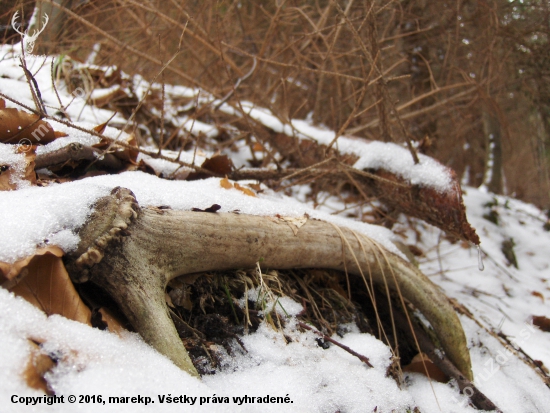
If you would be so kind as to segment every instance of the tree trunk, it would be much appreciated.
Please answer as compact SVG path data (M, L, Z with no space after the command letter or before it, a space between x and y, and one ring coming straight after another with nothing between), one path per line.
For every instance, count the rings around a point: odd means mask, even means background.
M490 192L497 194L503 194L503 161L502 146L501 127L497 112L494 108L486 106L482 110L482 116L483 128L486 139L487 154L486 155L484 184Z

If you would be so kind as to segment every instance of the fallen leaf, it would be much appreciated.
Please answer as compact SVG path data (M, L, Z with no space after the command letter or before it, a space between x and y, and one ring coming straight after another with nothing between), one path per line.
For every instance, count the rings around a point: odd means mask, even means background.
M61 315L69 319L91 325L91 312L87 306L83 303L79 295L75 289L65 268L61 257L51 254L33 256L27 266L21 271L26 270L26 274L16 285L9 289L13 293L23 298L43 311L48 315L55 314Z
M232 160L226 155L217 155L205 160L202 164L201 168L208 170L214 173L219 176L227 175L233 171L234 167Z
M256 197L256 194L251 190L238 184L239 183L235 183L234 186L237 189L241 191L246 195L254 197Z
M229 189L234 188L233 184L229 181L227 177L226 177L220 180L220 186L225 189Z
M208 171L212 172L215 176L222 176L230 174L234 170L234 166L232 160L226 155L216 155L208 159L207 159L202 163L201 168ZM212 176L213 175L202 171L196 172L191 172L187 179L190 180L195 180L204 179Z
M550 319L544 316L533 316L532 319L533 324L539 328L541 330L546 332L550 332Z
M429 377L433 380L443 383L447 383L450 378L441 371L429 358L425 353L419 353L412 359L411 363L403 367L403 372L411 372L418 373L426 375L426 370L428 371Z
M109 121L107 121L103 123L94 127L93 130L98 133L101 134L103 133Z
M28 386L36 390L40 390L49 395L54 394L48 387L48 385L44 377L46 373L50 371L55 366L55 362L50 357L43 353L40 348L35 342L28 340L31 350L30 356L26 367L23 372L23 377Z
M36 185L36 174L34 170L36 154L35 153L35 146L12 146L14 155L24 155L22 156L16 156L11 163L0 165L0 191L14 190L19 188L23 185L26 185L25 181L29 182L33 185Z
M0 165L0 191L7 191L16 189L16 185L13 181L13 176L14 172L12 171L14 170L13 166L4 164L5 165Z
M52 142L56 138L53 129L50 124L45 121L40 119L38 115L29 113L13 108L5 108L0 108L0 142L5 143L17 144L24 140L28 144L44 144Z
M137 156L138 155L137 140L134 134L130 133L131 134L123 134L121 139L119 138L120 142L130 146L131 148L119 145L115 142L110 141L103 139L98 143L91 146L94 148L104 150L108 149L108 153L112 153L117 158L125 162L132 164L136 164ZM97 126L93 129L97 131L96 129L106 129L106 123ZM103 133L102 131L97 133Z
M48 246L36 250L34 254L19 260L12 264L3 262L0 262L0 286L9 289L20 281L20 279L27 275L27 270L24 270L35 257L51 254L56 257L61 257L65 254L58 246ZM21 274L21 278L17 276Z
M102 307L93 311L92 312L91 323L93 327L103 330L107 329L107 330L120 336L121 336L122 332L126 330L118 317L108 309L104 307Z

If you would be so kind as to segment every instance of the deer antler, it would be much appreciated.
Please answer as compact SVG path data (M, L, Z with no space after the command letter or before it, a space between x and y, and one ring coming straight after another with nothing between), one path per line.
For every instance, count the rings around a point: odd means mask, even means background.
M267 217L221 213L207 213L140 208L131 191L116 187L109 196L99 200L91 217L79 231L81 241L77 250L68 257L67 268L76 282L90 280L110 293L135 328L147 342L187 372L198 376L169 316L165 301L165 288L168 281L181 275L208 271L255 267L260 258L262 267L282 269L295 268L329 268L347 271L352 274L370 276L374 283L399 291L430 321L448 357L468 379L472 378L470 358L461 324L446 296L414 266L366 237L322 221L308 220L295 234L287 224ZM342 254L343 243L350 253Z
M21 35L23 40L25 43L25 51L31 54L34 48L35 42L39 35L43 32L47 25L49 21L49 17L45 12L44 17L44 22L42 28L39 30L35 30L35 32L31 35L28 34L28 30L23 33L16 27L16 22L20 11L16 11L13 16L11 23L12 27L17 33Z

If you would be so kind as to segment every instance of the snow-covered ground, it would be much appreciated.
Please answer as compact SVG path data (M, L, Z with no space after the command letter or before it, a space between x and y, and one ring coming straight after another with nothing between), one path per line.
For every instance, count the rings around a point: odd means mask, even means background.
M408 412L417 407L423 413L476 411L454 385L429 382L423 375L409 374L401 388L385 374L391 355L390 349L372 336L360 333L351 325L341 342L369 358L374 367L369 369L356 358L333 345L326 351L318 346L313 333L298 331L293 316L287 321L284 334L293 339L288 345L282 334L263 324L255 333L242 338L248 352L226 359L222 370L199 381L183 372L144 343L137 334L124 333L120 336L92 328L56 315L47 317L32 305L0 288L0 347L4 356L0 359L0 410L8 412L74 412L228 411L235 412ZM118 175L101 176L41 188L22 185L20 190L0 193L0 261L12 262L29 254L46 239L68 251L78 243L74 231L86 218L94 201L118 185L132 189L141 205L168 205L175 209L205 208L217 202L225 212L238 209L243 213L267 215L309 216L351 227L368 235L394 250L391 240L396 238L419 247L426 255L419 259L421 269L450 296L470 310L477 321L461 315L472 358L475 383L504 413L550 412L550 391L532 368L488 331L502 333L532 358L550 366L550 333L543 332L530 324L532 315L550 317L550 253L550 233L542 230L547 217L535 207L515 200L490 194L475 188L464 188L469 219L481 237L485 270L479 272L477 250L461 243L450 243L439 230L418 222L419 238L403 224L406 241L387 230L331 214L333 210L323 206L316 209L304 202L266 190L254 198L234 189L223 189L216 178L200 181L167 181L142 172L126 172ZM28 338L40 339L42 351L57 358L57 365L46 377L55 394L64 396L64 403L48 406L38 391L29 388L22 376L31 351ZM18 63L5 47L0 52L0 92L32 106L27 84ZM438 165L427 165L430 169L407 175L412 166L406 163L394 167L412 182L444 187L446 176L436 176ZM66 110L75 118L98 125L108 119L113 113L88 107L78 100ZM50 87L49 69L36 73L44 100L52 105L58 104ZM357 151L364 168L369 156L359 142L339 140L340 150ZM501 250L502 242L511 238L514 242L518 268L509 265ZM0 162L16 163L6 145L0 144ZM304 121L295 121L292 126L305 134L313 129ZM110 397L135 396L125 404L109 404ZM498 225L482 217L492 209L498 216ZM284 304L292 315L300 312L300 304ZM265 121L275 128L275 118L261 109ZM80 396L97 396L88 403L79 403ZM71 98L60 89L61 98L66 105ZM381 157L387 168L393 157ZM327 142L335 133L325 130ZM77 396L76 403L69 403L69 395ZM335 200L325 204L338 207ZM98 403L97 395L106 403Z

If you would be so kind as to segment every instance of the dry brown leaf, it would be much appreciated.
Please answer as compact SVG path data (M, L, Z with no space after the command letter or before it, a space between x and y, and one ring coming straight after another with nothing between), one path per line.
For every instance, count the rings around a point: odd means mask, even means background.
M23 140L27 143L36 144L46 144L56 139L54 131L50 124L40 119L37 115L28 113L14 108L5 108L0 108L0 142L5 143L17 144Z
M104 131L109 122L110 121L107 121L93 128L94 131L100 134L102 134Z
M412 359L411 363L403 367L403 372L413 372L422 374L426 376L426 370L428 371L429 377L433 380L443 383L447 383L450 378L437 367L429 358L425 353L419 353Z
M205 160L202 164L201 168L208 170L219 176L221 176L229 174L233 171L234 167L232 160L226 155L217 155Z
M234 166L232 160L226 155L215 155L210 158L205 160L201 165L202 169L212 172L215 176L222 176L230 174L234 170ZM195 180L208 178L213 175L202 171L192 172L188 175L188 180Z
M120 141L132 147L132 149L118 145L110 141L103 139L98 143L91 146L98 149L105 150L109 149L115 157L121 160L132 164L136 164L137 155L138 155L137 145L137 141L135 135L131 133L124 136L124 139ZM102 124L95 127L94 130L103 128L104 130L107 125L106 124Z
M23 372L23 376L28 386L34 389L42 391L47 394L54 394L49 388L44 376L48 372L55 366L54 361L48 356L42 353L39 346L34 342L28 339L28 342L31 347L31 353L26 367Z
M14 153L20 154L24 154L24 166L17 164L19 163L0 165L0 191L14 190L18 188L18 182L25 181L29 181L32 185L36 185L36 174L34 170L35 164L34 162L36 157L35 151L36 147L34 146L25 146L26 151L21 150L24 147L19 147L13 146Z
M43 311L48 315L55 314L61 315L69 319L91 325L91 312L87 306L83 303L79 295L75 289L60 257L50 254L34 256L25 268L27 274L19 282L19 283L10 289L13 293L23 298Z
M251 190L238 184L239 183L235 183L234 186L237 189L241 191L246 195L254 197L256 197L256 194Z
M225 189L230 189L234 187L233 184L229 181L227 177L226 177L220 180L220 186Z
M23 152L25 155L25 170L24 179L28 181L33 185L36 185L36 174L34 170L35 169L36 147L32 146L29 151ZM21 147L16 150L21 153Z
M116 335L121 336L122 332L126 330L123 325L123 323L119 320L117 316L112 313L111 311L103 307L98 310L101 313L102 319L107 325L108 330L113 333L118 334Z
M14 168L9 165L0 165L0 191L7 191L16 189L16 185L13 181Z
M537 297L541 299L543 303L545 302L545 298L544 298L543 294L537 291L532 291L531 294L532 295Z
M537 326L540 330L547 332L550 332L550 319L544 316L533 316L532 319L533 325Z
M19 280L28 274L28 273L25 269L33 259L37 257L50 254L56 257L61 257L65 254L58 246L48 246L36 250L34 254L19 260L12 264L3 262L0 262L0 285L5 288L9 289L17 284ZM21 277L17 276L21 274Z

